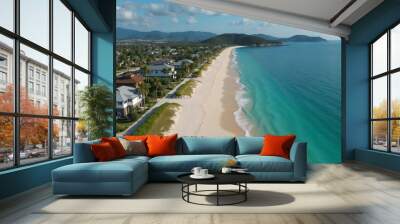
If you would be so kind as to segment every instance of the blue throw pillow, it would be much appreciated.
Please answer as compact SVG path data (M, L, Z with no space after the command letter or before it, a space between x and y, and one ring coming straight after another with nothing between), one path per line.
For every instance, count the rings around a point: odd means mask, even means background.
M236 137L237 145L236 153L237 155L252 154L258 154L260 153L263 146L264 140L264 138L262 137Z
M179 140L180 148L179 146L180 154L187 154L191 155L202 154L219 154L234 155L235 151L235 141L233 137L203 137L187 136L183 137Z

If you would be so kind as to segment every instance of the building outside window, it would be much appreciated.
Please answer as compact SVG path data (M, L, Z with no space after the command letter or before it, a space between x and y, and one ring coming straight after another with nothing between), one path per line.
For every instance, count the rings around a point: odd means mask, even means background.
M371 73L370 77L371 95L371 149L395 153L400 153L400 67L400 24L399 24L388 30L374 41L370 44L371 59Z
M7 84L7 72L8 66L7 56L3 54L0 54L0 87L1 89L5 89Z
M29 72L28 70L29 75L29 79L33 80L34 78L34 70L32 66L29 66Z
M0 71L0 84L5 85L7 84L7 76L6 72L2 71Z
M29 81L28 84L28 88L29 94L34 94L34 85L32 81Z
M44 96L45 98L46 94L46 86L42 86L42 90L41 88L42 92L42 96Z
M72 155L74 141L87 139L85 126L79 124L79 113L74 113L72 105L79 103L78 93L81 87L89 85L90 75L90 33L84 23L76 17L75 12L65 5L64 1L58 0L44 0L36 0L34 1L19 1L19 12L14 14L14 9L10 14L11 20L19 21L17 29L11 29L0 24L7 32L0 29L0 83L4 83L12 88L0 89L0 122L2 126L0 137L0 170L6 169ZM19 74L13 74L16 63L13 60L14 54L18 55ZM16 75L19 81L19 88L15 88L13 80ZM72 88L64 88L73 85L80 87L74 93ZM53 78L53 89L50 89L50 78ZM61 102L57 106L57 98L61 96ZM53 56L54 54L63 59L59 61ZM75 73L79 73L78 78L73 79ZM18 133L14 133L15 125L17 125ZM18 112L14 111L14 105L18 108ZM51 99L54 101L54 105L50 105ZM62 87L58 81L63 81ZM20 97L14 99L14 94ZM77 49L83 45L84 49ZM75 61L71 58L75 54ZM34 137L31 133L37 133ZM12 36L9 32L16 34ZM14 92L19 91L20 95ZM54 26L50 29L50 24Z
M41 95L40 84L36 84L36 95Z
M44 82L45 84L46 80L46 74L44 73L43 72L41 76L42 80L41 78L42 82Z

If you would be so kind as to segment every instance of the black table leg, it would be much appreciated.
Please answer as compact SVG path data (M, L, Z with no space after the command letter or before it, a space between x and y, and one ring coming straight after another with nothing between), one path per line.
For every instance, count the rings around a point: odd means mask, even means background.
M219 206L219 184L217 184L217 206Z
M243 201L247 201L247 191L248 193L247 185L247 181L245 184L245 193L244 197L245 195L245 200Z
M189 198L190 192L190 184L188 184L187 187L187 192L188 190L187 197L187 201L190 202Z
M197 184L195 184L195 192L197 192L198 191Z

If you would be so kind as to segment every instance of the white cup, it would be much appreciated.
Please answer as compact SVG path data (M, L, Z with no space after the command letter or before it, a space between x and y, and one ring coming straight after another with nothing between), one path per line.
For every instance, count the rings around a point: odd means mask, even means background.
M195 168L192 168L191 172L195 175L197 175L198 176L202 174L200 173L202 169L202 167L194 167Z
M227 167L222 167L222 168L221 172L225 174L225 173L229 173L233 170L231 168Z
M201 169L200 172L200 176L207 176L208 174L208 169Z

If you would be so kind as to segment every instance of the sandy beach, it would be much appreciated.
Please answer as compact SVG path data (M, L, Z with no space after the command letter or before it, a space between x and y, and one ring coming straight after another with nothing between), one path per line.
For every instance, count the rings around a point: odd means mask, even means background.
M223 50L220 54L203 73L201 77L197 78L198 84L191 97L170 100L180 104L181 106L175 117L175 123L167 133L177 133L180 135L223 136L244 135L244 131L238 126L235 120L234 112L238 110L238 105L235 99L236 91L240 88L236 82L237 76L231 65L233 49L236 47L231 47Z

